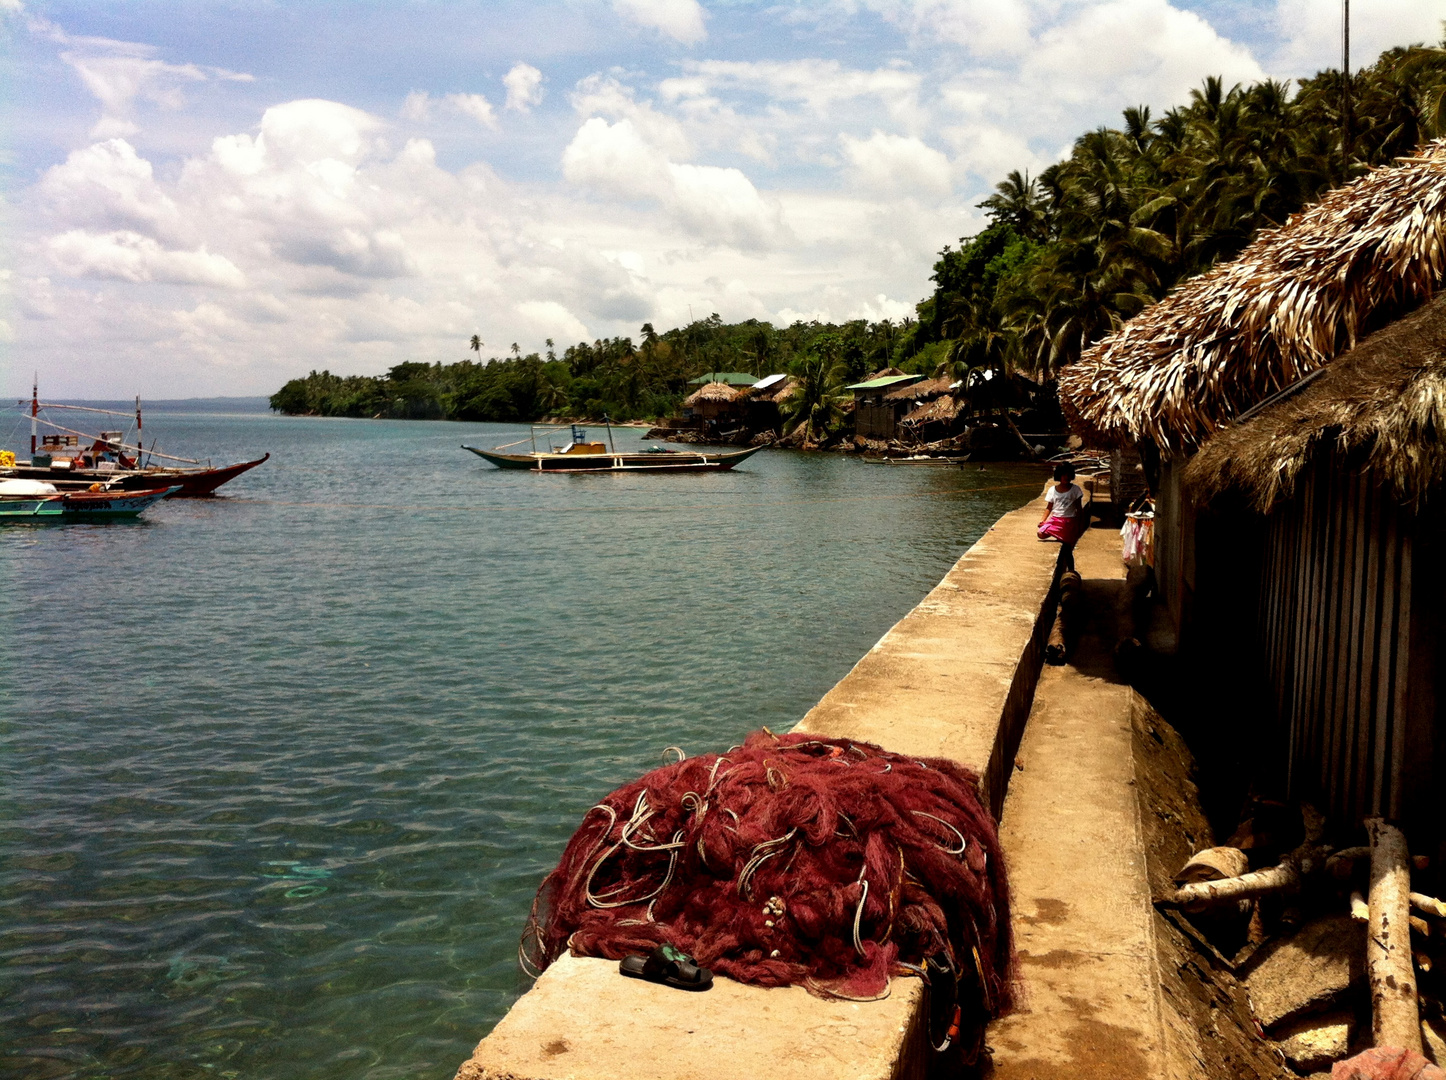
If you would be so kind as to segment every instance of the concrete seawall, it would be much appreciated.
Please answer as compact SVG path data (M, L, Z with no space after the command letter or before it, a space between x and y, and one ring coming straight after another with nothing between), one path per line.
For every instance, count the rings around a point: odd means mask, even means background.
M619 976L612 961L564 956L555 962L481 1043L457 1074L458 1080L702 1080L734 1076L869 1080L925 1076L929 1057L922 1029L923 984L914 979L895 979L889 998L867 1003L821 1000L798 988L768 990L720 980L707 994L690 995ZM1053 610L1060 548L1038 542L1034 530L1042 509L1037 502L1002 517L956 564L923 601L893 627L802 720L795 730L872 742L896 752L957 760L980 775L983 796L998 818L1002 810L1012 764L1033 699Z

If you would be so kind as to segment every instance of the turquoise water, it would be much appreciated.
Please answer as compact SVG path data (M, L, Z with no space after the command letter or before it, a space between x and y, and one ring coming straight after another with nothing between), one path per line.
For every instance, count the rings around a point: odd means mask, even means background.
M0 685L0 1073L7 1077L447 1078L526 985L515 964L516 940L533 892L582 813L599 795L655 765L669 743L697 752L725 747L761 724L784 730L799 718L1000 514L1024 502L1044 481L1038 468L884 468L841 457L765 451L734 473L709 476L544 476L499 472L457 447L525 437L526 429L499 425L300 419L254 413L151 412L146 430L177 451L231 461L271 452L272 460L209 501L167 501L138 523L0 528L4 648Z

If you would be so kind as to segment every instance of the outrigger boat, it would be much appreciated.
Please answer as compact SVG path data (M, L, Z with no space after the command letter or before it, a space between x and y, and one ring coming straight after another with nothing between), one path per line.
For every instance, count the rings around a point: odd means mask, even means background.
M733 452L684 451L654 446L642 451L618 452L612 444L611 431L608 424L608 442L589 441L583 428L569 424L571 440L559 447L548 441L548 450L540 451L536 444L537 434L534 428L530 438L532 450L526 453L502 453L507 449L530 440L521 440L488 450L465 444L463 448L503 469L523 469L540 472L720 472L729 470L763 448L755 447ZM569 428L558 428L544 434L549 436Z
M104 520L135 517L174 491L176 486L162 487L144 491L110 491L104 490L62 491L50 484L33 480L12 479L0 481L0 520L9 521L37 519L51 521L59 519L72 520Z
M0 475L52 484L63 490L85 490L98 483L108 491L121 490L138 494L164 488L168 497L201 497L213 494L220 486L269 459L269 452L260 459L214 468L197 461L144 448L139 397L134 416L135 443L128 442L123 431L102 431L97 435L89 435L40 416L41 410L62 410L128 417L129 413L72 405L45 404L38 401L38 387L33 387L30 405L30 461L16 461L9 451L1 451ZM38 435L38 425L53 429L52 434ZM157 465L157 459L181 465Z

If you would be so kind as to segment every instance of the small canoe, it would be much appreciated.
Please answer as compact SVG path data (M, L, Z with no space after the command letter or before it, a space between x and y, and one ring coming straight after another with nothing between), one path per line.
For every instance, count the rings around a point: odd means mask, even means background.
M0 523L16 523L32 521L58 521L64 517L64 509L61 497L57 494L33 496L0 496Z
M727 471L756 453L763 447L752 447L741 451L717 453L656 448L648 451L619 453L602 449L602 444L582 444L590 447L597 446L598 450L509 454L462 444L463 448L501 468L545 472L575 473L588 472L621 473L714 472Z

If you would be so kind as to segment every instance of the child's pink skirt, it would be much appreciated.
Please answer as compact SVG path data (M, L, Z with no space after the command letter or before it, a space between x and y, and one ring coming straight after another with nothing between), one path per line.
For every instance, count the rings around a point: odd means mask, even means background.
M1087 520L1083 514L1077 514L1072 517L1061 517L1052 515L1038 527L1038 539L1043 540L1056 540L1064 544L1072 544L1078 541L1087 526Z

